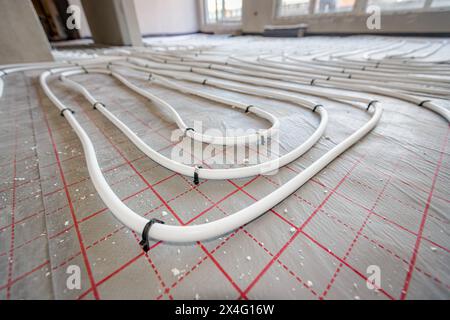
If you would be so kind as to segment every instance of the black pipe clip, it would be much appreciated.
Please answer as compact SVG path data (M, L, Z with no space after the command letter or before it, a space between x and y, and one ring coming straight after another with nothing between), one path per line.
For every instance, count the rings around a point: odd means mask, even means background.
M315 106L314 107L312 111L315 112L317 111L315 110L319 107L323 107L324 106L319 104Z
M430 100L422 100L424 101L420 102L420 104L417 105L421 107L426 103L429 102L433 102Z
M377 100L373 100L371 101L370 101L366 109L366 111L369 111L369 108L374 104L380 102Z
M195 185L199 185L199 179L198 170L202 168L201 166L196 166L195 168L194 175L194 179L193 181Z
M70 108L65 108L61 110L60 114L63 118L64 116L64 112L69 110L72 114L76 113Z
M252 105L248 105L246 108L245 113L249 113L249 109L254 106Z
M151 219L145 226L142 233L142 239L139 243L145 253L149 252L150 246L148 235L150 229L155 223L166 224L162 221L157 219Z
M187 135L187 132L190 131L195 132L195 129L190 127L188 128L186 128L184 132L184 137L188 136Z
M93 105L93 109L96 110L97 110L97 105L100 105L104 107L106 106L102 103L100 102L95 102Z

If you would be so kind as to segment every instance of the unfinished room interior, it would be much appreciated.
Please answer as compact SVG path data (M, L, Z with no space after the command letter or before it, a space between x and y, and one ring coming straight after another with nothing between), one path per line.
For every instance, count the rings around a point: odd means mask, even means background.
M0 0L0 300L176 300L274 301L285 300L450 300L450 0Z

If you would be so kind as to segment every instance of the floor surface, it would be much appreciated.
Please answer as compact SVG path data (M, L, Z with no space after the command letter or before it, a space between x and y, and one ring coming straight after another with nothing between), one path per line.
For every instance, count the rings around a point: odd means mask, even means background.
M255 221L219 239L182 245L154 242L147 256L138 245L140 237L119 224L101 201L90 180L79 139L40 88L36 70L4 77L5 87L0 109L0 299L325 299L400 299L403 291L407 299L450 299L450 183L449 126L441 117L427 110L393 98L371 95L382 102L385 112L377 128L287 199ZM294 176L335 145L363 125L370 116L353 106L325 99L313 98L326 107L330 115L330 122L324 138L302 157L273 175L225 181L202 181L198 187L188 178L171 172L145 157L125 136L78 94L74 93L54 78L50 83L52 90L76 112L76 116L94 143L103 172L113 189L129 207L143 215L182 225L201 223L214 220L248 206ZM105 74L74 76L114 113L150 145L169 156L176 143L170 138L175 125L160 108L133 93ZM269 126L265 121L210 102L135 80L140 85L170 102L190 124L193 114L207 126L223 129L241 126L254 129ZM210 92L220 93L262 106L279 117L281 122L280 147L282 154L301 143L317 126L318 118L312 113L288 103L216 89L204 88ZM66 285L73 266L81 270L81 289L72 290ZM365 284L375 268L381 273L381 290L370 290ZM450 101L442 101L443 106L450 107Z

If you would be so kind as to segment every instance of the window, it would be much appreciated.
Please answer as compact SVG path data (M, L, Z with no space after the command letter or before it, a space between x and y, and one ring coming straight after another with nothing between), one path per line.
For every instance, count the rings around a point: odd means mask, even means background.
M242 0L205 0L206 10L206 17L207 23L216 23L237 22L241 22L242 12Z
M450 0L433 0L431 6L431 7L435 8L444 7L450 7Z
M277 0L276 16L279 17L289 17L303 15L308 14L309 12L310 1L308 0Z
M316 3L315 13L325 13L344 12L348 12L352 11L355 3L355 0L317 0Z
M368 9L371 6L376 6L380 7L381 11L394 11L401 10L420 9L424 7L425 3L426 0L369 0L367 6Z

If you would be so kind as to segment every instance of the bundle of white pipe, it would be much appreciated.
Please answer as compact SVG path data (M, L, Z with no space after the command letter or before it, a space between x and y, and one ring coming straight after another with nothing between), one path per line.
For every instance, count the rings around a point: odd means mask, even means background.
M268 195L248 207L228 216L213 222L192 226L174 226L157 223L150 228L147 235L152 239L173 242L184 242L199 241L219 237L255 219L289 196L342 153L372 130L380 120L382 109L379 103L372 100L371 119L359 129L285 184ZM106 117L113 123L137 146L148 156L174 171L191 176L193 175L193 168L180 164L160 155L144 143L122 122L102 105L82 86L66 77L85 72L88 68L83 65L84 69L74 68L59 68L55 70L43 72L40 77L41 86L47 96L63 114L81 141L91 179L99 195L117 219L132 230L141 233L149 221L131 210L120 200L107 183L99 166L92 142L71 111L56 97L47 84L48 78L53 74L61 74L61 79L70 87L80 92ZM252 71L241 64L235 64L235 69L245 69L248 76L244 81L226 73L231 70L209 71L210 75L236 82L232 84L228 84L212 79L207 80L208 85L217 86L229 90L249 93L292 102L311 108L315 104L305 99L295 98L291 95L263 89L253 88L238 82L250 83L251 79L258 79L257 85L276 88L277 82L262 79L267 73L273 72L275 68L266 69L258 63ZM378 87L353 84L344 84L336 82L328 82L322 85L374 93L393 97L419 104L441 115L449 122L450 119L448 110L430 101L396 91ZM152 78L157 83L176 90L231 105L236 103L202 92L195 92L168 80L165 76L198 83L198 79L177 70L167 70L166 66L155 70L146 66L132 68L144 72L152 71L159 75ZM118 72L96 68L89 68L90 72L110 74L126 86L170 110L176 123L181 129L186 127L176 111L166 102L145 90L134 85ZM297 148L279 159L281 165L288 163L310 148L322 134L327 122L327 113L323 107L317 107L316 111L322 117L319 126L311 137ZM205 169L205 178L214 179L214 172L221 172L215 178L220 179L238 177L255 174L254 166L245 168L225 169ZM370 99L355 98L349 95L326 93L327 98L338 100L366 102ZM256 114L272 122L272 130L277 129L278 119L261 109ZM28 66L19 66L15 72L28 70L26 68L38 69L51 67L48 65L32 65ZM190 137L211 143L219 141L200 135ZM286 83L278 90L302 92ZM93 65L107 61L121 61L120 57L106 57L101 61L96 61ZM301 78L305 70L301 69L287 74ZM205 63L196 65L199 69L195 72L206 74ZM305 93L321 96L320 92L310 89L304 89ZM131 68L129 64L118 62L121 67ZM219 142L225 144L236 142L225 139ZM416 77L417 83L427 80L422 77ZM355 52L351 52L347 55L342 54L342 60ZM238 103L237 107L243 109L246 105ZM413 53L409 51L398 57ZM284 74L281 69L279 74Z
M157 223L152 226L148 232L148 237L158 240L180 243L185 242L200 241L218 237L236 229L260 216L294 192L343 152L363 137L377 125L382 113L382 108L375 102L372 117L365 125L325 154L310 166L278 189L248 207L228 216L215 221L195 226L176 226ZM101 198L119 221L134 231L141 233L149 221L126 206L112 190L106 181L99 166L92 142L72 113L53 93L47 85L47 80L51 73L47 71L42 74L40 78L41 87L49 98L63 114L78 136L82 143L90 176L95 187ZM62 69L57 72L63 72L72 70Z

